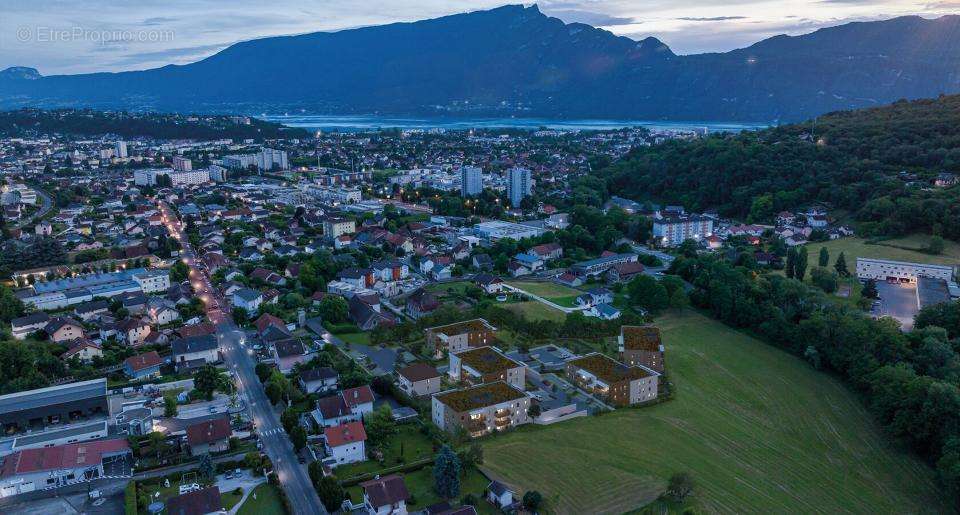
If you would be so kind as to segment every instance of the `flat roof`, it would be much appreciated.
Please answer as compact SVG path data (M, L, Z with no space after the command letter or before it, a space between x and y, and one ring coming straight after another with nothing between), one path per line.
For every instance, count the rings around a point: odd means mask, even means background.
M463 351L455 354L460 359L463 364L467 365L483 374L494 373L509 369L520 367L524 365L513 360L489 346L484 346Z
M434 396L443 404L458 412L462 412L495 405L526 397L525 393L501 381L487 383L469 388L442 393Z
M609 383L615 383L623 381L631 381L648 377L656 374L648 369L637 367L631 367L617 361L602 354L596 353L592 353L585 356L570 361L569 363L586 371L592 374L603 381Z
M953 271L954 267L950 265L930 264L911 262L905 262L871 258L866 258L858 257L856 262L875 263L881 264L900 265L937 269L947 271Z
M49 387L10 394L0 396L0 414L5 414L52 405L69 403L101 396L107 398L107 382L106 377L92 380Z
M497 330L490 323L483 319L479 318L460 322L457 322L445 325L428 328L427 330L436 333L443 334L447 336L454 336L470 332L476 332L490 330Z
M103 420L91 424L81 425L54 431L47 431L39 434L20 437L16 438L14 447L19 448L49 441L53 441L65 438L82 435L94 432L103 431L107 431L107 421Z
M942 279L921 276L918 278L917 291L919 309L926 307L948 302L950 302L951 298L947 283Z

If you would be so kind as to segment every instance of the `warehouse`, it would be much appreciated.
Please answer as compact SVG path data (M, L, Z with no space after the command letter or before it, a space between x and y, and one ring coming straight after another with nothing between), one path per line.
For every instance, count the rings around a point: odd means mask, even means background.
M856 270L858 278L862 280L871 279L882 281L892 281L916 283L919 277L925 277L941 279L947 282L951 282L955 271L952 266L891 261L887 260L864 258L857 258Z

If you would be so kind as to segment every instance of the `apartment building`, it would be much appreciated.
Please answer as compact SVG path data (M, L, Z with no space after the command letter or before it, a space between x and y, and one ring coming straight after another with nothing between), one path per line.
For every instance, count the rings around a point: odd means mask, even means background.
M403 392L412 397L416 397L431 395L440 391L441 383L441 374L433 367L425 363L416 363L409 366L402 368L397 371L398 381L398 385Z
M346 234L352 234L356 231L355 220L339 217L330 217L323 220L323 233L325 237L334 239Z
M628 366L599 353L592 353L567 362L566 375L569 380L586 391L615 406L627 406L649 401L657 398L659 373L641 366Z
M441 358L445 352L451 353L458 352L471 348L489 345L495 342L497 329L484 319L474 319L425 329L426 346L434 348L436 357Z
M713 219L704 216L683 214L685 215L667 216L653 220L653 235L659 244L665 246L676 246L689 239L698 241L713 234Z
M648 368L660 373L664 371L664 349L659 328L652 326L622 326L618 341L621 362L629 366L640 366Z
M524 392L502 381L498 381L458 390L448 391L432 396L432 420L439 428L452 433L462 428L474 438L531 422L528 412L531 400Z
M499 381L503 381L510 385L522 390L525 386L525 365L510 358L491 346L484 346L457 352L451 352L449 358L450 365L448 373L452 380L474 385Z

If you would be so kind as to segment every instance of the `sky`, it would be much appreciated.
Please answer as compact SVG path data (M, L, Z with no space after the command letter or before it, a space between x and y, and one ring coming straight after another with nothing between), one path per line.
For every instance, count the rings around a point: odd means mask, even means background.
M213 54L235 42L261 37L337 30L402 21L411 21L495 7L508 2L501 0L35 0L0 0L0 70L9 66L36 67L43 75L133 70L193 62ZM537 3L542 12L569 22L587 23L638 40L651 35L663 40L677 54L719 52L747 46L762 39L779 34L796 35L847 22L876 20L911 14L934 17L946 14L960 14L960 0L545 0Z

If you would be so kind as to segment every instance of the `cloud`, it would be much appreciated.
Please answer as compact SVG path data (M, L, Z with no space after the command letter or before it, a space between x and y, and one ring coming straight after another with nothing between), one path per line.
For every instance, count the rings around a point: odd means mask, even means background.
M173 23L179 21L179 18L165 17L151 17L143 20L142 25L147 26L165 25Z
M683 21L698 22L715 22L720 21L741 20L748 19L744 16L718 16L716 17L681 17L676 19Z
M636 23L633 18L612 16L606 14L574 9L562 9L556 10L543 11L548 15L556 17L568 23L582 23L598 27L607 26L628 25Z
M221 43L217 44L201 45L186 47L172 48L155 51L133 53L125 55L111 63L116 66L122 66L139 65L155 63L162 63L191 61L209 56L231 45L231 43Z
M940 1L936 2L928 3L924 6L926 10L931 11L939 11L948 10L952 11L956 10L960 10L960 1Z

